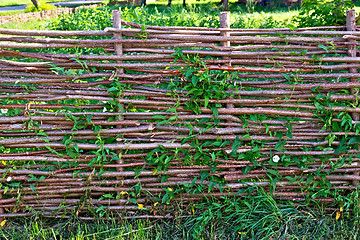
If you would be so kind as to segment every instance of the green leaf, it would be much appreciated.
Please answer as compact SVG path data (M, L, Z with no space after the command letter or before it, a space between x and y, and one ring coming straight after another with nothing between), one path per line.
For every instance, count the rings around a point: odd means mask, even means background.
M186 78L190 78L189 77L194 71L194 69L190 69L186 71L185 76Z
M169 177L170 176L161 176L161 183L164 183Z
M211 180L209 183L208 192L209 194L211 191L217 184L216 182Z
M291 184L295 182L296 181L296 177L294 177L286 176L285 178L290 181L288 182Z
M211 109L213 113L215 118L218 118L218 113L219 115L218 110L216 107L212 107Z
M275 170L271 169L267 169L267 171L273 175L278 176L278 172Z
M103 168L100 168L98 175L99 179L101 175L107 171Z
M196 86L199 80L200 79L196 76L192 76L191 80L192 78L192 83L194 87Z
M348 145L354 144L355 143L359 143L360 141L360 137L353 137L348 141Z
M37 181L37 178L35 177L30 177L32 178L28 179L28 182L33 181Z
M340 146L336 149L335 149L334 153L337 154L343 153L347 152L347 150L346 146Z
M137 204L137 203L136 199L132 199L134 198L130 199L129 198L128 202L133 202L131 203Z
M209 96L205 96L204 101L204 107L207 108L209 101Z
M37 135L42 136L48 137L46 136L48 136L46 132L45 131L41 131L37 133Z
M252 115L249 116L252 121L256 122L257 120L258 119L256 114Z
M306 181L306 185L309 185L313 180L314 179L313 176L308 176Z
M78 151L79 153L79 149L77 143L75 143L74 146L73 146L77 153Z
M285 144L285 140L284 142L280 141L275 145L275 150L278 151L284 151L283 145L284 147Z
M104 194L103 196L104 198L113 199L113 197L114 199L113 194Z
M285 73L281 73L282 75L286 80L291 81L292 79L290 75L289 77L289 75Z
M119 90L115 87L111 87L106 91L111 92L117 91Z
M327 54L328 52L328 47L325 46L321 44L317 46L319 47L326 51Z
M39 179L39 183L40 182L45 179L47 178L45 176L41 176Z
M209 121L211 119L207 118L203 118L197 123L201 124Z
M102 205L95 211L98 212L105 210L106 208L106 207Z
M235 140L232 146L232 149L230 155L234 155L232 154L237 152L236 151L241 145L241 141L239 140L239 136L236 136Z
M247 175L247 173L253 168L251 166L247 165L246 167L242 169L243 174L246 175Z
M242 139L250 138L250 134L247 134L243 136Z
M329 146L331 146L333 142L336 138L336 135L332 134L331 135L328 141L329 141Z
M163 124L165 124L169 122L169 120L162 120L164 121L161 121L156 125L159 126Z
M155 115L151 117L154 119L162 119L162 120L167 118L167 115Z

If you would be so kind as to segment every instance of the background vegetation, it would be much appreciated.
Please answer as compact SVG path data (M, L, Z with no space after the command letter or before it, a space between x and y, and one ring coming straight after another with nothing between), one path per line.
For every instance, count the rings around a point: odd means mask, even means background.
M359 239L359 192L355 191L346 196L337 196L337 204L332 205L333 209L333 214L324 214L324 207L315 202L305 202L300 205L295 205L291 202L281 202L274 199L271 194L263 193L260 188L260 193L239 199L223 198L219 200L212 199L186 208L179 207L172 210L177 213L177 218L169 220L131 220L122 222L98 220L94 223L82 222L74 218L69 220L55 221L39 218L35 216L31 219L21 219L3 224L0 235L5 239L151 239L267 239ZM286 8L274 10L258 7L252 13L245 6L231 5L231 23L233 28L268 28L334 25L343 24L343 17L335 18L328 17L318 21L321 17L329 14L323 9L332 9L337 1L325 4L318 1L315 5L309 5L310 1L306 1L298 16L296 12L288 12ZM143 24L167 26L184 26L219 27L218 16L221 8L216 5L205 4L201 5L194 4L184 8L177 5L171 8L153 5L146 7L122 7L122 20ZM36 28L63 30L102 30L106 27L112 26L111 11L118 7L100 7L92 9L82 9L70 16L61 16L45 25L40 23ZM353 4L348 1L342 1L344 4L334 10L339 16L343 16L345 10ZM105 218L112 218L106 214Z

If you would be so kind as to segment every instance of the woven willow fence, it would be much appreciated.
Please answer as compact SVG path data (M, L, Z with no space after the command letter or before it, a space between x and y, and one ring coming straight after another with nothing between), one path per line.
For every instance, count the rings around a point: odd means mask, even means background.
M357 47L360 33L356 31L354 11L348 11L348 26L306 28L302 29L229 29L229 13L220 13L221 28L169 27L143 26L121 21L119 11L114 11L114 26L103 31L28 31L0 29L0 102L0 158L1 164L0 217L30 216L34 213L49 217L70 217L75 215L83 219L91 219L94 213L114 212L114 217L163 218L171 217L165 207L171 208L173 202L187 204L208 197L239 197L262 189L273 194L276 199L297 201L308 199L332 203L336 194L347 194L354 190L360 179L358 162L360 158L358 146L359 118L358 96L359 82Z

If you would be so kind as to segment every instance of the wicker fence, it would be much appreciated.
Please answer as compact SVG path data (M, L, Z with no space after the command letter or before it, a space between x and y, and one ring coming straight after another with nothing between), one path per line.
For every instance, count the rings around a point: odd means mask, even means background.
M354 11L348 11L348 26L318 27L302 29L229 29L229 13L220 14L221 28L170 27L144 26L121 21L119 11L114 11L114 26L103 31L28 31L0 29L0 94L0 164L2 176L0 194L0 217L30 216L34 213L49 217L69 217L75 215L84 219L92 219L92 214L108 210L118 214L113 217L138 217L169 218L163 206L176 200L186 204L210 196L242 196L259 187L272 192L277 199L298 201L308 198L326 202L334 202L332 192L346 194L355 189L360 177L358 141L359 117L358 97L359 81L357 47L360 33L356 31Z

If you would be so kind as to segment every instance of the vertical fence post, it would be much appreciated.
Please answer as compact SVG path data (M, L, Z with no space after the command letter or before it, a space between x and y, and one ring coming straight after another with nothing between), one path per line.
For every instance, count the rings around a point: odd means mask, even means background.
M113 13L113 27L116 29L120 29L121 27L121 10L115 10L111 13ZM119 56L122 56L123 54L123 47L122 43L115 43L115 54ZM122 39L122 33L118 33L114 32L114 39ZM118 120L123 120L123 116L121 115L121 111L125 110L122 108L123 109L118 108L117 110L119 113ZM121 74L124 73L124 69L122 68L121 68L117 70L117 74ZM117 164L123 164L123 160L121 159L116 161ZM116 167L117 171L122 171L125 170L121 167ZM122 61L118 60L117 63L122 63ZM121 126L117 126L118 129ZM119 154L122 151L118 151ZM118 179L122 179L121 177Z
M223 30L230 30L230 12L221 12L220 15L220 28ZM219 44L222 46L230 49L231 45L230 41L223 41ZM221 31L220 34L223 37L230 37L230 31ZM224 60L228 60L230 62L225 65L227 66L231 66L231 57L223 57ZM234 108L234 104L232 103L227 103L226 106L226 108ZM232 171L236 171L236 169L235 168L231 168L228 170ZM231 96L229 99L233 99ZM231 81L231 76L229 80ZM230 87L229 89L231 89Z
M121 29L121 10L114 10L113 13L113 27L116 29ZM123 55L123 48L122 43L116 43L115 46L115 54L121 56ZM122 33L116 33L115 31L114 35L114 39L122 39ZM117 71L119 73L123 73L124 71L122 68ZM122 63L122 61L117 61L118 63Z
M221 12L220 15L220 28L228 30L230 30L230 12ZM221 46L229 48L231 47L230 41L222 41L221 44ZM220 34L223 37L230 37L230 31L221 31ZM231 57L223 57L224 60L229 60L229 63L225 65L230 66L231 66ZM234 108L234 104L230 103L228 103L227 106L227 108Z
M346 15L346 25L347 31L356 31L356 30L355 9L350 9L352 10L347 10ZM349 44L348 47L348 56L352 57L356 57L356 40L350 39L348 39ZM359 121L360 117L359 113L351 113L351 114L353 121ZM351 73L358 73L358 69L356 68L350 68L349 71ZM353 89L350 89L351 94L355 95L359 93ZM350 81L353 82L357 82L359 78L351 78ZM353 185L357 186L359 185L359 181L352 181ZM360 172L356 171L355 173L354 171L354 175L359 176ZM358 165L357 161L355 164Z
M230 29L230 12L220 12L220 28L226 29ZM230 32L228 31L221 31L221 36L228 37L230 36ZM225 41L227 42L221 42L221 45L225 47L230 47L230 41Z
M228 12L221 12L220 15L220 27L222 31L220 32L220 36L223 37L229 37L230 35L230 31L223 31L226 30L230 30L230 13ZM230 48L230 41L221 41L220 45L223 47ZM223 60L229 60L229 63L225 65L230 66L231 66L231 57L223 57Z

